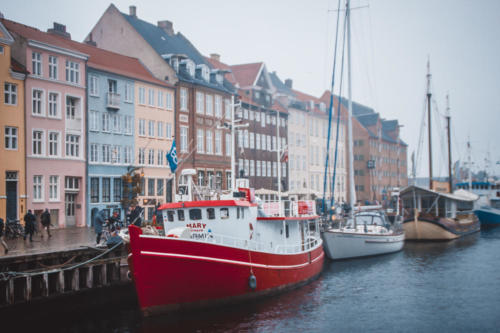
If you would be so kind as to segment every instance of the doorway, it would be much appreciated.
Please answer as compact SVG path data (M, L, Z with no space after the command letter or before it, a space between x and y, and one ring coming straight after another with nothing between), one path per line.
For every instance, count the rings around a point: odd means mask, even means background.
M75 208L76 194L72 193L66 193L65 196L65 215L66 227L69 227L76 226Z

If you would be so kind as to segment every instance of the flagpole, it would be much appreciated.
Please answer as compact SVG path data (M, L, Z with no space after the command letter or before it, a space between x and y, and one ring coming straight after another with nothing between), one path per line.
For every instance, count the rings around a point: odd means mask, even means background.
M280 209L281 211L281 178L280 151L280 138L279 134L280 120L279 112L280 111L276 110L277 116L277 140L276 138L277 144L277 162L278 190L278 200Z

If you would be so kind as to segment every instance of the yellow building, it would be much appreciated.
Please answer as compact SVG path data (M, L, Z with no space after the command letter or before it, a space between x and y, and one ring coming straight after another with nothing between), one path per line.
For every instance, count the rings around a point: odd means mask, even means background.
M22 219L26 211L25 155L25 132L24 109L24 80L27 72L24 67L11 58L11 50L10 46L15 41L0 21L0 86L2 90L0 102L0 134L2 141L0 148L0 217L4 219Z

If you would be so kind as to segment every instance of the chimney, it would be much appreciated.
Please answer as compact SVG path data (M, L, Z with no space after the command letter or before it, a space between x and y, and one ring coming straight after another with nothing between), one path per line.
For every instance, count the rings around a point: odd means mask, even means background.
M71 35L67 32L66 31L66 26L62 24L54 22L53 23L53 28L47 30L47 32L53 34L58 35L62 37L67 39L71 39Z
M134 5L130 6L129 7L129 15L133 17L137 18L136 10L136 6L132 6Z
M285 82L285 86L289 88L290 89L292 89L293 83L292 79L286 79Z
M93 41L92 37L92 33L90 33L88 37L88 40L85 41L86 44L96 47L97 45L95 41Z
M220 62L220 55L216 53L212 53L211 55L210 53L210 58L213 60Z
M172 22L167 20L162 20L164 21L159 21L157 22L157 26L167 33L170 36L174 35L173 24Z

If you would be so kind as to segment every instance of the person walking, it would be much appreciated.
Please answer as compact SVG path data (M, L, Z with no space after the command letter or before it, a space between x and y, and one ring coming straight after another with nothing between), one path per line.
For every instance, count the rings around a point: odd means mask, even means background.
M1 217L0 219L0 242L4 248L5 255L6 254L7 254L9 250L7 245L4 239L3 233L4 235L4 230L5 224L3 219Z
M140 227L142 223L141 212L142 214L142 208L138 205L136 205L133 209L130 214L130 223Z
M51 219L50 214L47 208L46 208L44 212L41 215L41 221L42 227L46 229L49 239L51 236L50 229ZM43 239L43 231L41 234Z
M96 215L94 219L94 226L96 234L96 246L98 246L100 242L103 231L103 227L106 222L105 213L104 215L104 210L100 210Z
M33 214L31 210L28 210L23 219L24 219L25 225L25 229L24 240L26 240L28 234L30 237L30 242L33 242L32 238L35 231L35 226L36 218Z

